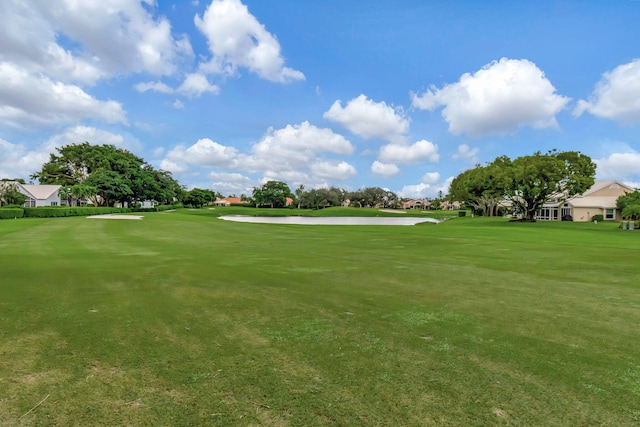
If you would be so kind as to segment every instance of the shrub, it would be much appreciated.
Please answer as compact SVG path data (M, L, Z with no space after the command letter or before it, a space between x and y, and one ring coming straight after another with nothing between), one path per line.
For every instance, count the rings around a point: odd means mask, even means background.
M24 214L24 209L20 208L0 208L0 219L7 219L22 218Z
M52 217L81 216L86 216L115 213L122 213L131 212L131 209L125 208L101 207L39 207L35 208L24 208L24 217L51 218Z
M604 220L604 216L601 214L597 215L595 215L592 217L592 221L602 221Z
M466 211L458 211L458 216L461 217L465 217L466 215Z

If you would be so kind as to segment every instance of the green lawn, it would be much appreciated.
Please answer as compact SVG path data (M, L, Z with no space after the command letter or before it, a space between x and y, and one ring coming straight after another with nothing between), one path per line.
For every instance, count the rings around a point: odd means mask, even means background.
M145 214L141 222L76 218L0 220L0 425L273 425L277 426L534 425L637 425L640 421L640 232L624 231L609 223L511 223L503 219L467 217L409 227L371 226L293 226L226 222L215 218L219 214L256 212L238 207ZM343 215L375 212L374 210L332 210Z

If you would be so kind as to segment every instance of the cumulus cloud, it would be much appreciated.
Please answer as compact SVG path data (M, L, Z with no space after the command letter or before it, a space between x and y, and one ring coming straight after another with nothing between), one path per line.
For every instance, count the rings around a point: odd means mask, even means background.
M134 86L135 90L139 92L144 92L151 91L169 94L173 93L174 91L173 89L164 83L156 81L154 82L143 82L139 83Z
M486 65L473 74L467 73L463 74L457 83L446 85L441 89L433 87L421 95L413 94L412 99L412 107L431 111L443 105L442 116L449 125L449 130L453 135L467 134L473 137L496 135L502 136L515 132L523 126L530 126L536 129L557 128L556 116L571 99L557 94L556 89L537 66L528 60L518 60L504 58Z
M177 90L178 93L191 97L197 97L205 93L219 94L219 87L211 84L203 74L199 73L191 73L186 76L184 81Z
M117 134L90 126L78 125L66 129L60 133L53 135L46 143L46 147L60 147L66 145L88 142L94 145L99 145L108 144L134 152L142 150L142 143L136 138L127 134Z
M478 163L478 159L477 155L479 151L478 147L472 148L466 144L459 145L456 153L452 155L453 160L460 159L465 159L470 161L474 163Z
M208 138L202 138L192 145L185 148L182 144L176 147L167 153L167 167L172 167L171 171L182 169L179 165L183 164L213 167L234 167L236 164L236 160L238 153L234 147L226 146L220 144Z
M392 163L383 163L376 160L371 166L371 172L379 176L387 178L397 175L400 171L399 167Z
M439 161L438 146L430 141L425 140L421 140L411 145L395 144L388 144L380 148L379 159L385 162L401 164L411 164L426 161L436 163Z
M640 123L640 58L629 63L620 65L612 70L605 73L600 81L596 84L595 88L588 101L580 100L574 110L574 116L579 116L586 111L595 116L615 120L623 124Z
M44 163L49 160L49 151L45 149L33 150L22 144L15 144L0 138L0 178L21 178L29 181L29 175L39 170Z
M171 26L167 18L154 16L155 1L85 1L63 0L54 2L46 1L25 0L19 1L0 2L0 13L3 17L3 25L0 29L0 37L3 41L3 59L12 62L30 71L47 73L51 78L66 82L95 83L98 79L120 73L144 72L156 75L171 75L177 71L177 63L185 57L193 54L190 43L186 37L174 37L171 32ZM74 50L65 49L58 41L62 35L74 42Z
M109 123L127 123L124 111L120 103L113 101L100 101L91 96L78 86L55 81L43 75L30 73L10 63L2 62L0 66L0 73L3 77L0 81L0 122L13 127L35 126L42 127L49 127L74 122L85 119L94 119Z
M270 128L261 139L252 146L250 152L242 153L232 147L222 145L207 138L202 139L188 147L180 145L169 151L161 163L161 168L179 175L202 168L216 168L262 174L265 179L274 179L297 183L307 183L311 181L328 180L338 181L353 177L357 173L354 167L345 161L337 161L326 157L326 155L348 155L353 153L354 147L342 136L326 128L319 128L305 121L299 124L286 126L280 129Z
M615 179L619 180L630 179L640 179L640 153L634 152L627 152L625 153L615 153L611 154L607 157L593 160L597 166L596 172L597 178L602 180L607 179Z
M351 100L343 107L340 100L336 101L323 116L326 119L339 124L347 129L354 134L366 139L372 139L376 138L398 143L404 142L406 138L406 134L409 130L410 121L401 109L395 109L384 102L375 102L369 99L363 94Z
M437 197L439 192L446 194L448 193L450 185L454 177L449 177L444 181L440 181L440 174L436 172L427 172L422 178L420 184L410 185L405 185L401 190L397 192L398 196L405 198L417 199Z
M239 173L211 172L208 176L211 180L211 189L224 194L235 194L239 196L242 194L248 195L252 194L252 189L260 184L258 181Z
M313 164L311 167L311 171L315 179L338 181L341 181L349 179L357 175L356 169L350 164L344 161L336 162L328 161L321 161Z
M284 66L284 60L279 42L249 11L247 7L239 0L213 0L202 16L196 15L194 20L197 28L207 39L210 52L213 56L210 61L201 65L201 69L206 72L230 75L236 73L239 67L245 68L266 80L282 83L306 79L302 72Z
M320 153L330 153L346 155L353 153L354 149L351 143L341 135L335 133L327 128L319 128L306 121L298 125L289 125L281 129L270 128L260 141L253 146L251 158L246 159L248 164L252 164L257 170L265 170L276 164L283 169L300 169L314 161Z

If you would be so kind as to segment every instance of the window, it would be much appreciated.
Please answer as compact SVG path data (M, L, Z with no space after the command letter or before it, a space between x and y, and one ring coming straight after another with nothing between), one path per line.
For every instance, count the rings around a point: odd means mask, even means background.
M605 219L610 220L615 219L615 210L611 208L609 208L605 210Z
M58 202L54 202L56 201L52 202L51 201L51 206L58 206Z

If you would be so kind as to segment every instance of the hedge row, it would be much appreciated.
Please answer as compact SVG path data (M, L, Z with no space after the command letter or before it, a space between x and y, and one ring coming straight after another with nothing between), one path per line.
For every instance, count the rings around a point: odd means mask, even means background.
M0 219L10 219L26 217L48 218L53 217L86 216L116 213L141 212L152 212L163 211L181 208L181 204L176 205L159 205L153 208L140 208L136 209L105 207L56 207L10 208L0 208Z
M24 209L20 208L0 208L0 219L7 219L22 218L24 214Z
M80 216L85 216L105 214L130 212L131 210L127 208L97 207L38 207L36 208L24 208L24 217L35 217L42 218L57 217Z

